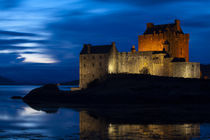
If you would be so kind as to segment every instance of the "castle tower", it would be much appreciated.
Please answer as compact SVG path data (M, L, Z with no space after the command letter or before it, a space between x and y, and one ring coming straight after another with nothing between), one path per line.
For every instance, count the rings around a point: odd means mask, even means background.
M90 44L84 44L84 45L80 53L80 70L79 75L80 73L79 82L80 80L79 86L81 89L87 87L89 83L97 79L99 79L105 76L106 74L111 73L116 73L117 69L116 65L117 61L116 54L118 51L117 51L115 43L113 42L112 44L106 45L93 46Z
M147 28L143 35L140 35L138 38L138 50L139 52L152 51L163 51L163 50L167 51L170 56L172 57L181 58L185 58L185 59L188 63L189 59L189 34L184 34L181 28L179 20L175 20L175 22L171 24L155 25L152 23L147 23Z

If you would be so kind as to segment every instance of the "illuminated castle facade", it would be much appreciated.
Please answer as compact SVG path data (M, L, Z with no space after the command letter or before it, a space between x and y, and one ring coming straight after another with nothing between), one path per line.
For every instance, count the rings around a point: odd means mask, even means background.
M200 78L200 63L189 62L189 34L184 34L180 26L180 21L175 19L175 23L171 24L159 25L155 25L151 23L147 23L147 28L143 35L140 35L138 39L138 49L136 52L135 46L132 47L130 52L118 52L114 42L113 44L100 46L84 45L82 50L80 53L80 88L86 88L88 84L96 79L100 79L108 74L115 73L115 74L119 73L142 74L148 74L160 76L176 77L191 78Z

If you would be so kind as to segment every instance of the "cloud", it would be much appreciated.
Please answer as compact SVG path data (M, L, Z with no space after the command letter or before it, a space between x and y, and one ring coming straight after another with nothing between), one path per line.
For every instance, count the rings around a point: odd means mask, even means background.
M195 30L199 30L203 29L205 30L210 29L210 23L209 25L210 21L210 13L203 13L205 14L192 15L191 17L185 18L187 19L183 21L183 26L186 26L188 28L193 28Z
M18 32L14 31L10 31L0 30L0 35L3 36L1 35L5 36L3 35L14 36L34 36L32 37L38 36L36 34L32 33Z
M0 33L1 38L0 41L0 54L4 56L9 57L9 55L14 56L8 60L6 59L2 59L5 61L7 61L7 65L14 65L14 63L18 64L29 63L54 63L58 62L57 60L53 59L51 55L49 54L47 54L47 49L46 45L48 41L46 40L40 40L36 39L41 36L40 35L33 33L18 32L12 31L7 31L1 30ZM10 39L12 38L19 38L17 39ZM27 37L31 38L29 39L25 38ZM7 36L5 35L9 35L9 37ZM35 39L35 40L33 39L34 37ZM4 64L4 62L1 63ZM22 38L23 36L23 40Z
M3 9L9 9L19 6L21 4L22 0L0 0L0 8Z
M181 0L131 0L133 1L129 0L113 0L115 1L111 0L93 0L97 2L110 3L123 3L135 5L140 6L147 6L160 5L160 6L164 4L164 5L167 4L174 4L178 3L182 2L180 3L193 2L198 2L197 0L183 0L185 1ZM204 3L210 2L209 0L200 0L199 2L206 2Z
M21 62L26 63L45 63L47 64L52 63L56 63L58 62L49 56L49 55L37 53L29 53L31 54L25 53L21 53L19 54L20 56L16 59L25 59Z
M15 59L20 56L16 53L3 53L1 54L0 55L0 66L6 67L7 66L15 65L22 62L23 60L24 62L24 58L20 59Z
M12 46L10 45L24 47L29 47L38 46L39 44L43 44L47 42L44 40L35 40L21 39L8 39L4 38L6 39L0 39L0 46L4 46L7 45Z

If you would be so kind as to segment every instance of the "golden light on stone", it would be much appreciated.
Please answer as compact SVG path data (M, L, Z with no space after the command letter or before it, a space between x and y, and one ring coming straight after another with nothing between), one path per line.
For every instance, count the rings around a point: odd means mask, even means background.
M159 76L173 77L192 78L200 78L200 63L188 62L189 58L189 34L185 34L181 29L179 20L175 20L175 23L161 25L147 24L148 26L144 34L139 36L138 52L136 51L135 46L131 46L131 51L127 52L118 52L115 42L109 45L93 46L89 44L84 46L80 54L80 88L86 88L88 83L105 76L108 74L120 74L124 73L135 74L147 74ZM103 65L98 64L99 60Z

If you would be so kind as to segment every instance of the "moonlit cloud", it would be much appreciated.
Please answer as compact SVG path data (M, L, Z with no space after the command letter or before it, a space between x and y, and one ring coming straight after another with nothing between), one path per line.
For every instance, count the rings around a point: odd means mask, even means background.
M45 63L47 64L51 63L55 63L59 62L55 60L48 55L42 54L23 54L25 53L21 54L20 55L17 59L21 59L24 58L23 62L26 63Z
M42 46L40 44L36 43L18 43L20 44L16 44L13 46L26 47L33 47Z

